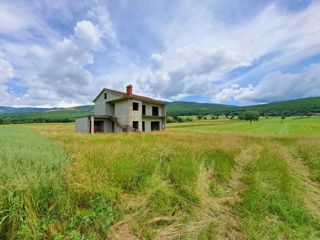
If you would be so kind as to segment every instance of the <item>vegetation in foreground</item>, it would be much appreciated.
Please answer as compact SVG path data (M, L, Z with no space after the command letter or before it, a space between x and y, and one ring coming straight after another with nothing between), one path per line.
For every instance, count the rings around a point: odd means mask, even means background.
M312 137L310 133L315 131L317 119L286 119L284 124L274 120L264 120L253 123L215 120L192 123L173 124L166 132L138 134L108 134L86 135L74 133L73 124L60 124L24 125L32 129L0 128L1 139L8 138L15 139L11 141L1 141L7 150L5 155L1 155L0 164L7 164L5 173L12 176L1 178L1 206L1 235L9 238L38 239L46 238L59 239L219 239L320 239L320 167L319 163L320 141L319 132ZM19 174L15 160L26 161L26 165L35 166ZM20 178L33 177L38 184L17 184ZM40 183L47 174L58 175L57 181ZM29 141L34 147L32 161L25 153L29 148ZM16 143L21 145L21 151L12 159L10 152L14 152ZM44 172L35 170L39 159L47 159L40 164L43 169L51 169ZM64 159L53 167L54 159ZM250 126L254 129L250 134L246 134ZM290 126L284 130L279 130L286 124ZM48 156L42 154L49 151ZM12 198L16 193L19 197ZM45 139L50 139L54 144ZM11 204L13 198L15 203Z
M88 231L92 233L85 235L90 239L98 238L104 235L113 221L114 217L113 209L109 199L105 198L102 193L83 192L79 192L74 188L68 187L65 170L67 169L70 163L69 158L65 151L60 147L53 144L46 139L41 137L30 129L22 128L0 128L0 144L1 148L0 155L0 239L46 239L50 238L59 239L81 239L81 231Z

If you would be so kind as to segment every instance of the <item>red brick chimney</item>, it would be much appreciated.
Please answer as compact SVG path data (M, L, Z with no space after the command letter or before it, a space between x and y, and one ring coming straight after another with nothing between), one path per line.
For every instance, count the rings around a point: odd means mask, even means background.
M128 96L132 96L132 90L133 88L131 84L127 86L126 89L126 95Z

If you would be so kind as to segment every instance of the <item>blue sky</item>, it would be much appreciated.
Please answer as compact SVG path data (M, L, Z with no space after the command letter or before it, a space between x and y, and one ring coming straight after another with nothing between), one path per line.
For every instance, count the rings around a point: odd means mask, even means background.
M117 0L102 1L96 0L85 1L65 0L10 1L2 0L0 4L0 105L11 106L65 107L85 104L89 104L102 87L124 90L127 84L133 84L135 94L142 94L168 101L179 100L222 103L242 105L262 103L296 98L320 96L320 0L290 0L266 1L246 0L238 1L232 0L174 1L164 0L160 1L139 0L135 1Z

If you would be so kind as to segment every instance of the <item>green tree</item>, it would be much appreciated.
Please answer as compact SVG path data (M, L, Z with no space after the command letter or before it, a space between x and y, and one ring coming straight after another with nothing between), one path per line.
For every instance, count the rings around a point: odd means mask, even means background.
M242 113L240 117L239 115L239 119L242 120L250 121L250 125L252 122L253 121L258 121L259 119L259 113L254 111L249 111Z
M174 116L173 118L175 122L183 122L183 118L179 116Z
M167 116L166 118L166 122L169 123L175 123L176 122L174 118L171 116Z

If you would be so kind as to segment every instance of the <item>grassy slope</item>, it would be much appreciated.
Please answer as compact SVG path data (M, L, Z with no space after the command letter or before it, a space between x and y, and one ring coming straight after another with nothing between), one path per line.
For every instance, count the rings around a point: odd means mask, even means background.
M64 173L68 188L64 190L68 198L61 198L59 203L69 207L55 211L65 211L66 221L54 219L47 223L49 231L42 231L42 236L51 237L59 231L60 237L81 236L94 239L94 233L98 237L106 235L113 240L126 238L135 239L219 239L223 238L234 239L315 239L320 238L320 208L319 161L314 151L319 152L319 131L313 125L319 123L314 119L291 120L294 127L288 127L283 135L279 135L279 123L275 120L267 120L256 123L224 121L203 121L195 123L196 127L178 127L174 124L165 132L140 134L86 135L74 133L73 124L53 124L31 125L35 131L61 145L69 152L72 162ZM113 209L109 218L113 221L112 227L105 223L105 228L93 227L100 225L104 218L100 218L100 205ZM207 127L216 123L220 131L214 133ZM99 196L98 201L86 196ZM311 132L317 132L313 137L307 137ZM245 133L251 128L255 129L249 134ZM225 127L229 132L220 132ZM291 126L289 119L285 124ZM41 229L36 229L37 233L41 233ZM51 206L56 209L54 201ZM89 225L84 227L83 222ZM262 130L266 135L262 136Z
M269 116L271 112L276 113L276 115L282 115L282 114L286 115L287 113L291 113L291 115L302 115L306 114L310 112L320 113L320 97L316 97L312 98L307 98L291 100L271 103L259 105L243 107L243 110L256 111L260 113L265 113Z

